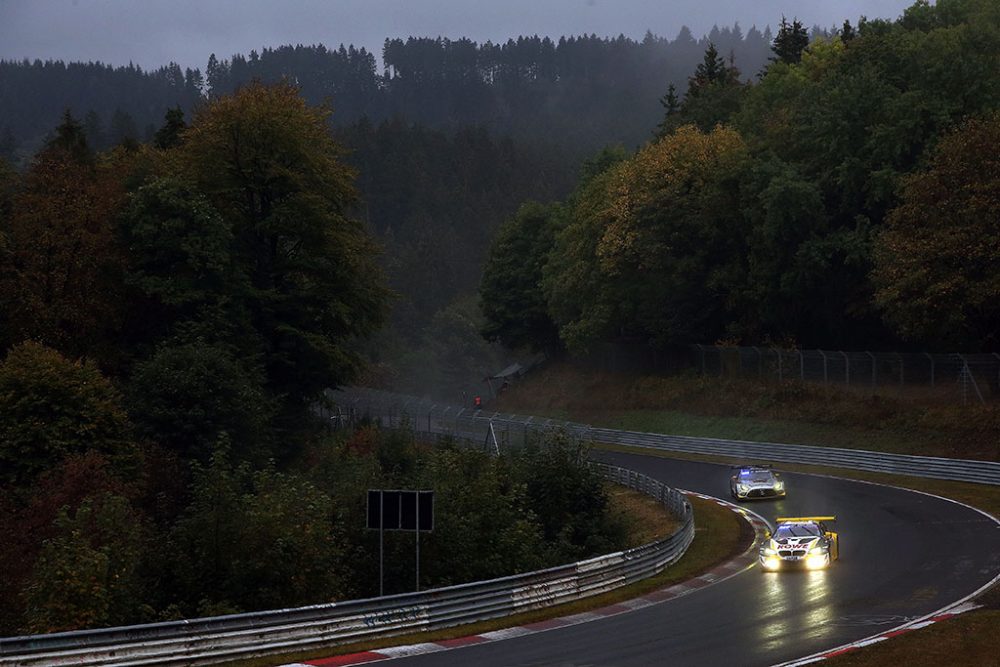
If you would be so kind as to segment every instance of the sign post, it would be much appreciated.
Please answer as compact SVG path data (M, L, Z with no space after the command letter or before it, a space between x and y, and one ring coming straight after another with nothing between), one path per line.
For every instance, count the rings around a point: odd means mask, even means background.
M385 530L396 531L415 531L416 591L420 589L419 569L420 565L419 542L421 532L431 532L433 528L433 508L434 492L430 490L368 490L367 529L379 531L379 566L380 578L379 593L380 597L384 595L384 559L383 536Z

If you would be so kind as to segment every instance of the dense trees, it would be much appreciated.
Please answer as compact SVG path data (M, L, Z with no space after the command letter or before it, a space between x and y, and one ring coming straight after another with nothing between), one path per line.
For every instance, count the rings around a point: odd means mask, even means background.
M50 144L38 154L16 188L10 204L10 214L0 222L0 267L0 309L5 313L0 337L7 345L30 338L75 355L94 354L120 319L120 303L116 297L115 275L121 272L121 256L114 236L113 219L124 200L125 191L111 160L96 161L79 124L68 112Z
M513 218L502 226L493 244L490 256L486 264L480 290L481 302L480 306L487 320L483 334L487 339L499 341L510 348L529 347L541 350L552 349L558 344L557 330L548 313L542 287L542 271L554 241L556 210L536 203L526 203L520 208Z
M1000 345L1000 306L996 298L1000 291L1000 156L1000 117L994 114L984 119L970 119L941 140L932 153L928 170L915 173L905 180L900 205L892 211L876 244L875 281L879 289L876 296L893 323L909 338L940 340L964 349L997 349Z
M233 262L246 280L246 292L236 294L248 311L249 322L257 338L269 392L282 396L287 407L304 406L333 382L348 380L357 370L359 359L347 344L353 337L371 335L382 323L386 293L375 257L375 246L358 222L347 215L355 197L351 173L339 160L339 149L328 133L323 110L308 106L292 86L252 84L198 112L179 149L178 162L183 175L189 176L225 222L233 237Z
M190 114L203 94L210 98L222 97L255 80L266 82L295 81L308 102L315 105L332 99L338 124L350 125L365 117L376 123L398 116L437 129L456 130L468 125L488 124L493 132L523 138L551 140L584 152L618 141L633 146L642 141L657 116L656 101L669 82L680 88L710 42L745 73L758 72L767 60L771 32L753 27L745 33L738 25L716 28L698 40L685 27L673 41L648 33L641 42L621 37L571 36L553 39L527 35L499 43L427 38L387 39L380 55L352 47L282 46L221 59L212 54L204 71L182 69L175 64L146 73L133 66L115 68L95 63L29 62L0 62L0 115L14 140L10 152L25 155L37 147L56 120L55 114L68 107L88 119L88 140L96 149L105 149L129 137L147 142L166 110L177 107ZM375 62L381 54L385 70Z
M896 22L862 20L856 33L847 26L834 38L819 36L807 45L802 23L785 21L772 46L776 57L757 84L726 83L726 66L715 48L707 48L681 103L668 91L656 140L599 176L583 180L556 221L555 240L544 259L545 311L559 326L561 342L576 350L602 341L629 339L658 345L723 339L751 344L788 343L809 347L858 348L919 346L924 349L997 350L997 315L988 303L997 286L991 282L991 231L995 135L993 115L1000 106L1000 14L995 3L978 0L943 0L934 5L919 1ZM530 254L498 236L483 286L512 282ZM508 311L487 311L487 333L521 325ZM715 152L721 137L729 137L730 152Z
M69 113L24 173L0 170L0 347L0 531L6 546L0 553L0 630L4 635L161 620L369 596L378 589L371 536L364 532L364 490L373 486L428 486L439 491L438 531L425 542L424 586L496 577L622 546L622 526L609 519L600 483L571 456L546 460L548 475L574 484L562 497L572 529L556 535L558 524L542 527L536 465L520 457L495 461L481 452L419 448L408 430L389 434L370 428L332 438L312 412L322 390L356 378L363 350L384 319L389 293L372 238L356 214L391 241L451 232L455 242L432 256L466 283L444 281L411 333L422 378L454 387L497 366L498 360L480 338L481 316L468 291L477 276L484 238L521 196L546 192L555 179L530 173L556 161L473 128L450 137L404 124L360 125L340 136L374 138L393 150L358 150L351 159L383 165L362 183L366 189L413 183L385 208L361 206L343 150L330 132L325 108L310 107L292 86L252 84L206 105L188 122L173 108L147 146L131 138L111 151L94 151L82 124ZM388 590L408 590L413 582L406 550L389 539ZM431 229L419 228L450 205L463 207ZM406 283L409 273L394 272L405 297L425 297ZM439 147L448 160L422 170ZM572 502L573 491L593 492L587 503ZM410 269L417 274L425 257L413 252ZM469 222L483 207L497 210Z
M721 336L732 306L732 293L744 274L739 257L740 232L738 175L747 157L742 140L734 131L721 128L707 134L687 125L614 166L585 186L567 215L567 221L551 249L551 262L546 268L545 284L551 311L564 340L571 348L584 349L596 339L618 336L650 338L673 342L698 340L705 335ZM484 284L502 278L502 266L493 265L500 277L486 273ZM495 252L506 252L504 247L495 246Z

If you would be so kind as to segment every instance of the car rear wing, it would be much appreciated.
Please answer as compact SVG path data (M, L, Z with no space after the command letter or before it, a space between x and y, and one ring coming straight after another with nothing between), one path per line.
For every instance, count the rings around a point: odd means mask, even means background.
M837 520L835 516L812 516L808 517L778 517L774 520L777 523L814 522L834 522Z

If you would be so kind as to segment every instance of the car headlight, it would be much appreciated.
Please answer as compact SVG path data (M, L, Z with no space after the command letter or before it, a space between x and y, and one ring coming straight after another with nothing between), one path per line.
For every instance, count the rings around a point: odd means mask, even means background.
M814 555L810 554L805 560L806 569L812 570L821 569L827 567L829 564L829 559L823 555Z
M741 483L737 485L737 487L738 491L746 493L749 489L749 485L743 484Z
M817 546L810 549L809 554L814 555L822 555L828 552L825 546Z
M784 483L781 481L776 481L774 485L775 490L778 491L783 491L784 489Z
M767 556L777 555L777 550L774 549L768 546L766 546L762 548L762 553Z

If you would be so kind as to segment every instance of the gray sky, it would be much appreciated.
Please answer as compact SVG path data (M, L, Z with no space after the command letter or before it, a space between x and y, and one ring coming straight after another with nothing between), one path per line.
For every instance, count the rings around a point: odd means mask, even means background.
M134 63L150 69L175 61L183 66L204 68L209 54L215 52L220 59L268 46L323 43L334 48L342 43L368 47L379 56L385 37L428 36L469 37L476 41L501 41L520 35L620 34L640 39L647 30L672 39L682 25L688 25L697 37L707 32L714 24L729 25L738 20L744 31L752 25L775 25L782 15L799 17L806 25L834 26L848 18L854 23L859 16L896 18L913 0L490 0L282 0L0 0L0 59L29 59L93 60L116 64Z

